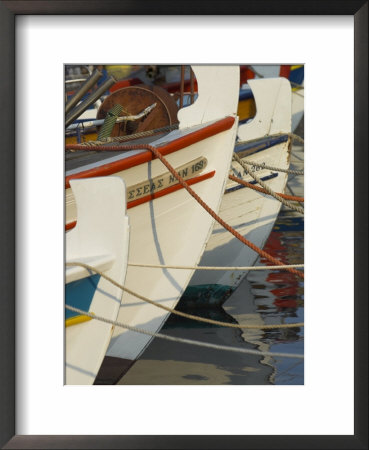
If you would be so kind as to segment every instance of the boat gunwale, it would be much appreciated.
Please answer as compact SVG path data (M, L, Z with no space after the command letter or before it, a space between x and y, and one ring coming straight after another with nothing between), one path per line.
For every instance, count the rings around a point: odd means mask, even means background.
M156 193L152 194L127 202L127 210L156 199L175 192L184 188L179 182L162 190ZM186 180L187 184L190 186L209 179L215 175L216 171L214 169L213 171L207 172L198 176ZM75 220L66 223L65 227L65 231L68 231L74 228L77 223L77 220Z
M202 127L196 130L162 145L157 147L160 149L160 153L164 156L177 151L213 136L219 133L230 129L233 125L235 121L235 116L228 116L223 118ZM70 180L74 179L87 178L99 176L107 176L137 166L155 159L156 158L151 151L144 148L146 144L143 144L143 148L141 153L135 154L123 159L108 163L103 164L97 167L78 172L65 177L65 187L66 189L70 188Z

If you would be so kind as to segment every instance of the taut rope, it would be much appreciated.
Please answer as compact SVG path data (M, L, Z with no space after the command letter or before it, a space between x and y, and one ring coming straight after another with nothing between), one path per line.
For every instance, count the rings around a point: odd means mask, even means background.
M122 285L92 266L81 262L67 262L65 266L77 266L82 267L91 272L98 274L115 286L128 293L152 305L162 309L170 313L186 318L206 323L230 328L245 329L269 329L292 328L305 326L303 322L291 324L265 325L247 325L228 323L218 321L182 312L168 307L148 298L137 293Z
M260 255L260 256L265 258L275 265L283 265L283 263L255 245L248 240L232 227L228 224L196 194L197 193L193 190L159 151L158 149L151 145L147 144L138 144L136 145L128 145L123 147L118 145L111 145L102 147L98 146L94 147L91 146L90 149L95 150L113 151L132 150L139 150L146 149L151 151L157 159L158 159L166 166L169 171L187 191L217 222L233 235L241 242ZM292 268L286 270L304 279L304 274ZM80 146L72 144L71 147L78 147ZM293 209L297 208L293 204ZM238 159L240 158L234 154ZM274 196L277 194L270 194ZM286 200L280 199L284 202Z
M189 344L209 348L234 352L243 353L260 356L282 357L303 359L304 355L299 354L270 352L266 352L249 349L219 345L198 341L175 337L158 333L153 333L143 329L125 324L120 322L111 320L77 308L65 305L66 309L88 316L96 320L143 334L150 336L167 340L180 343Z

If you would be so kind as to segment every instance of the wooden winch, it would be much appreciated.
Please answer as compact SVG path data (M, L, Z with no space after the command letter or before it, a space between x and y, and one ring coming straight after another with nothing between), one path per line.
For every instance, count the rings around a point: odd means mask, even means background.
M179 108L171 95L165 90L158 86L141 84L143 85L138 85L125 87L118 90L109 95L102 103L97 113L97 119L105 119L106 115L117 103L123 107L120 116L133 116L138 115L147 108L155 103L155 107L145 115L139 119L123 121L117 121L112 130L111 137L130 135L136 133L152 130L172 125L178 123L177 114Z

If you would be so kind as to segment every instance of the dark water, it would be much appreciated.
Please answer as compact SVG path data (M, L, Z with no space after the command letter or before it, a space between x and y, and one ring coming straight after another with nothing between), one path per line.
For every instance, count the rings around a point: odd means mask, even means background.
M281 357L263 357L203 348L156 339L154 339L142 356L118 384L170 385L201 384L264 385L268 384L283 385L300 385L304 383L304 360ZM187 312L225 322L255 324L276 324L304 322L304 294L303 281L287 271L252 271L222 307L210 307ZM266 330L238 330L191 321L177 316L171 315L162 329L163 334L212 343L262 351L304 354L304 328L298 328ZM303 218L287 216L281 212L264 249L287 265L303 263L304 249ZM257 264L267 265L267 261L261 260Z

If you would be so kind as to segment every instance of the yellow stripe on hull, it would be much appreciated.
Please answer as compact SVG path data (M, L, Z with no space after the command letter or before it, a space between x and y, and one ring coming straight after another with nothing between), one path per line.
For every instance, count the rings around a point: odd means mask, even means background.
M238 104L238 109L237 114L239 117L240 121L252 118L256 115L256 107L254 99L250 98L251 99L241 100Z
M92 320L92 317L84 315L79 315L66 319L65 322L65 326L67 327L75 325L86 322Z

